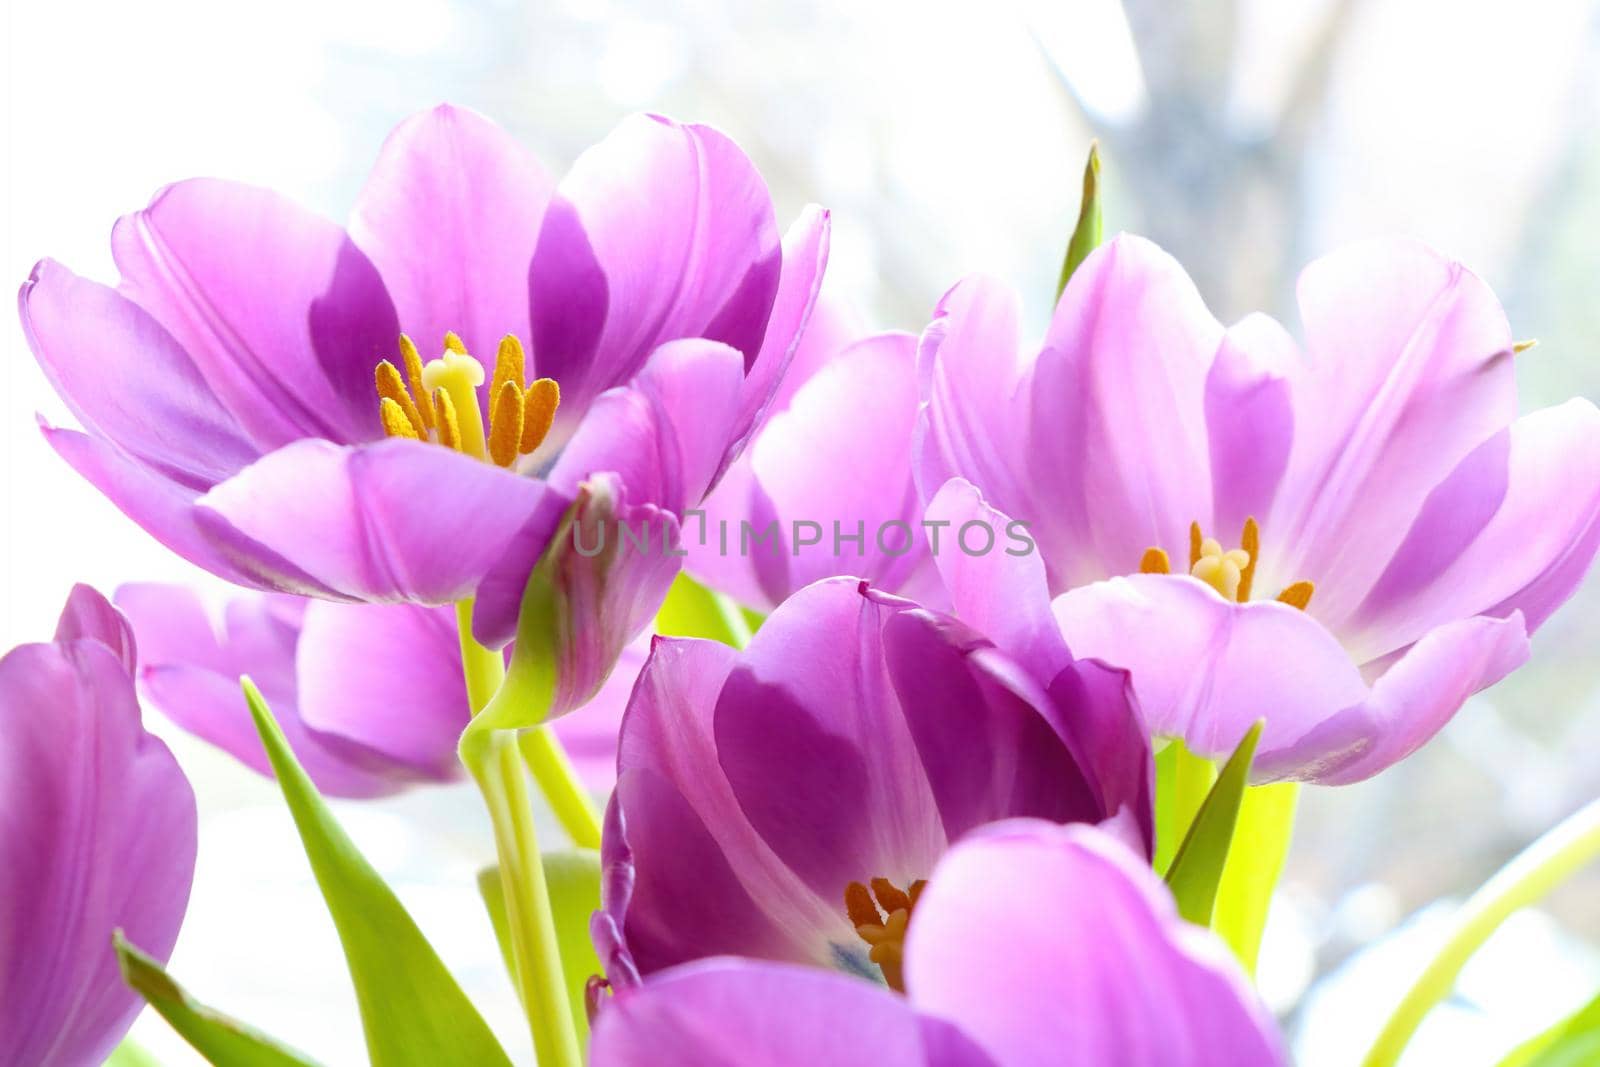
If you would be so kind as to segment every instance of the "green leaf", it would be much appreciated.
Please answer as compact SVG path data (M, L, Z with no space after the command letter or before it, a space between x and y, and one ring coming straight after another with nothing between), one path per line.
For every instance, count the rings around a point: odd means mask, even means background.
M314 1062L248 1026L193 1000L164 970L160 963L126 941L119 929L112 938L123 977L187 1042L216 1067L314 1067ZM141 1050L125 1041L107 1062L107 1067L138 1067L156 1062Z
M1170 868L1180 845L1187 834L1217 778L1217 768L1210 759L1191 753L1181 738L1172 738L1160 749L1155 758L1157 776L1155 814L1156 850L1153 864L1157 872L1165 875Z
M685 573L680 573L674 581L657 617L656 630L663 635L714 640L739 648L745 647L762 616L740 608L727 597L704 586Z
M600 868L599 853L589 850L543 854L543 866L554 918L570 1008L580 1041L586 1041L588 1032L586 993L588 978L604 973L589 932L590 917L600 908ZM516 982L515 967L510 951L509 932L498 868L491 866L478 873L478 885L499 942L508 972Z
M1287 782L1247 788L1242 799L1232 844L1228 854L1211 921L1212 928L1229 944L1247 972L1253 976L1271 899L1285 863L1293 827L1300 784Z
M1600 995L1577 1011L1520 1045L1499 1063L1498 1067L1587 1067L1600 1062Z
M1097 142L1091 141L1087 162L1085 166L1079 216L1070 240L1059 279L1056 297L1058 301L1075 270L1101 242L1103 237L1103 224L1099 193L1099 159Z
M339 826L294 755L257 688L247 678L242 681L246 699L342 943L357 996L372 1067L429 1067L446 1062L510 1066L509 1059L472 1003L466 997L400 902Z
M1252 758L1264 724L1259 719L1249 730L1223 768L1197 814L1166 875L1166 882L1172 890L1180 913L1186 920L1202 925L1209 925L1234 832Z

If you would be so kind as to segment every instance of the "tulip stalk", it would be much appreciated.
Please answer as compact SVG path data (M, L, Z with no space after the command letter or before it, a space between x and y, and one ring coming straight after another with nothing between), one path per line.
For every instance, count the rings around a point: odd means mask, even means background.
M538 1064L553 1067L582 1067L582 1056L569 1009L555 923L538 846L526 770L516 731L469 728L462 738L461 757L482 792L492 823L519 995L529 1022ZM457 612L465 680L474 716L478 715L499 690L506 673L501 655L478 644L470 635L471 599L458 603Z
M1538 901L1582 867L1600 856L1600 800L1595 800L1567 818L1511 860L1464 903L1454 917L1450 936L1392 1013L1364 1061L1364 1067L1390 1067L1395 1064L1426 1014L1452 990L1460 971L1472 955L1511 914Z

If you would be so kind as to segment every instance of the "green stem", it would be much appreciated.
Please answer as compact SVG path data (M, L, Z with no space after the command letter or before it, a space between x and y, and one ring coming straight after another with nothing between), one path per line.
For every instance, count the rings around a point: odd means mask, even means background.
M519 995L529 1022L538 1063L543 1067L582 1067L582 1056L569 1008L554 919L536 837L527 778L514 731L475 731L470 726L462 741L461 757L481 790L493 827ZM470 635L471 599L457 603L457 616L464 675L473 714L481 712L503 683L505 671L502 655L478 644Z
M1181 739L1171 739L1157 757L1157 850L1155 864L1158 873L1165 875L1217 777L1217 768L1213 762L1190 752Z
M1449 993L1466 961L1512 913L1539 900L1590 860L1600 856L1600 799L1582 808L1541 837L1499 871L1464 903L1453 918L1453 930L1447 941L1395 1009L1364 1061L1365 1067L1392 1067L1429 1010Z
M1234 834L1219 887L1211 925L1230 946L1248 973L1253 976L1273 892L1282 873L1292 834L1300 784L1289 782L1247 788L1240 807Z
M521 732L519 744L527 765L546 800L574 845L583 849L599 850L601 837L601 820L593 801L561 743L548 725Z

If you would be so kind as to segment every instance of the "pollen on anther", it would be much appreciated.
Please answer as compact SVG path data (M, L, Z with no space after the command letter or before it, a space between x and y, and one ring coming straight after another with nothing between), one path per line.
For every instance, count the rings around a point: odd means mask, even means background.
M508 379L502 383L495 394L490 416L490 427L488 450L491 460L499 466L510 467L516 460L522 433L523 411L523 400L519 386Z
M1254 517L1247 517L1241 534L1240 545L1241 550L1248 555L1248 561L1241 569L1239 586L1237 592L1237 601L1242 602L1249 601L1259 554L1260 538L1259 527Z
M520 401L520 393L525 381L525 354L521 343L515 335L507 334L500 342L491 383L490 397L498 397L505 382L513 382L518 388Z
M1201 558L1204 539L1199 521L1193 521L1189 530L1189 567L1190 571Z
M1303 580L1291 584L1278 594L1277 600L1300 610L1306 610L1314 591L1314 582Z
M460 336L453 331L449 331L445 334L443 343L446 350L462 355L468 355L467 350Z
M1170 560L1166 552L1159 547L1153 546L1145 550L1139 565L1139 572L1145 574L1169 574L1171 570Z
M878 903L886 914L890 915L899 910L910 910L912 903L909 896L886 878L872 878L871 887Z
M461 451L461 436L455 408L447 390L441 387L434 391L432 401L435 409L439 442L446 447L457 451Z
M420 436L411 419L398 403L388 397L381 397L380 402L380 418L386 436L420 440Z
M851 882L845 888L845 901L847 914L853 926L859 928L865 926L880 926L885 922L884 917L878 910L867 887L859 882Z
M375 369L375 386L380 399L380 410L383 401L387 401L401 412L413 432L406 435L420 439L426 436L426 426L417 407L401 378L399 370L387 360L382 360ZM388 415L384 414L385 428L393 437L397 435L388 429Z
M424 432L432 429L435 424L434 413L423 380L423 365L418 350L408 335L400 334L399 345L411 394L415 399L415 405L420 416Z
M548 378L540 378L529 384L524 395L524 407L519 452L530 453L539 447L551 429L560 401L560 390L556 380Z

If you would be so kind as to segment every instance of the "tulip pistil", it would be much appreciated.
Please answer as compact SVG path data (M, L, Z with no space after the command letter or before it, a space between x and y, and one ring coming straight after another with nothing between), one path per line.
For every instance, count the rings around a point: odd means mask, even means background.
M1198 521L1191 523L1189 534L1189 574L1208 585L1227 601L1241 603L1250 600L1260 551L1260 529L1255 519L1251 517L1245 520L1238 548L1227 550L1214 538L1205 537ZM1309 603L1315 587L1311 581L1296 581L1277 595L1276 600L1304 610ZM1167 574L1171 572L1170 557L1161 547L1153 546L1145 550L1139 565L1140 573Z
M913 881L907 890L901 890L886 878L873 878L870 882L871 889L859 882L850 882L845 889L846 912L858 935L869 947L869 960L878 966L888 987L904 993L903 966L904 942L913 910L926 884L925 880Z
M525 385L525 354L519 339L509 334L500 341L489 397L489 422L486 430L477 392L485 379L484 366L468 353L458 334L446 333L442 356L423 364L415 344L404 334L398 340L405 373L388 360L380 361L374 374L384 435L433 442L503 467L513 468L520 456L534 452L549 434L561 396L556 381L545 377Z

